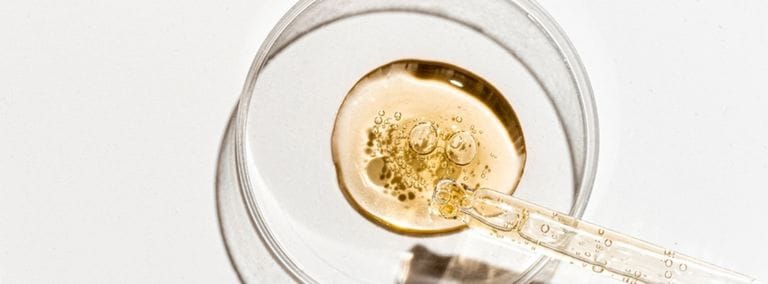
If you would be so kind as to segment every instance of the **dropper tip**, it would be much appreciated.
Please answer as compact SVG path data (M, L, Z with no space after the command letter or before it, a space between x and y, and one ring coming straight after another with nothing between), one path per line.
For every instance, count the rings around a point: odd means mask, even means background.
M448 219L456 219L458 216L460 211L470 205L470 199L466 190L461 184L449 179L443 179L437 183L431 201L431 210L438 215Z

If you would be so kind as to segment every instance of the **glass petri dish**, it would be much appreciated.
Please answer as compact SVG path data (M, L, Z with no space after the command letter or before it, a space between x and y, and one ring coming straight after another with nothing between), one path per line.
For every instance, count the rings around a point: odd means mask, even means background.
M547 276L539 273L548 265L548 260L526 250L508 246L484 235L469 230L426 236L396 234L372 223L348 204L339 186L331 154L331 136L337 112L348 91L364 75L383 64L404 59L444 62L469 70L494 85L515 110L525 133L527 157L524 173L513 195L579 217L586 207L595 174L598 147L597 118L588 79L575 51L555 22L533 1L475 0L410 1L406 0L376 1L308 0L297 3L274 28L256 56L222 144L217 179L217 198L222 232L233 265L244 282L295 280L299 282L390 282L413 283L448 281L481 282L527 282Z

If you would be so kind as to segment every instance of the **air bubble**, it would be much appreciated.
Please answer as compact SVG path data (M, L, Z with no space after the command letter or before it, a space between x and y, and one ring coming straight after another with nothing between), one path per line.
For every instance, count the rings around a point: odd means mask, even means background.
M608 239L607 238L604 242L604 243L606 247L610 247L612 244L612 240Z
M422 122L413 127L410 132L410 137L409 142L410 146L413 150L419 154L425 155L430 153L434 151L437 146L438 139L437 132L431 123L426 122Z
M374 119L375 124L381 124L383 121L382 117L378 116Z
M547 224L542 224L540 228L540 230L544 233L545 233L549 232L550 228L551 227Z
M593 265L592 268L593 272L600 273L602 273L605 269L604 267L596 265Z
M665 278L670 279L672 278L672 272L670 271L666 271L664 275Z
M396 121L399 121L401 119L402 115L400 112L395 112L394 117Z
M477 144L475 138L470 134L464 131L460 131L451 136L446 146L446 154L451 161L458 165L467 165L474 159L477 153Z
M603 229L598 229L598 234L602 236L605 232L605 230Z
M385 111L384 110L380 110L378 113L379 116L384 116L385 115Z
M454 120L459 123L461 123L463 120L464 119L460 116L456 116Z
M673 261L671 259L667 259L666 261L665 259L665 263L664 261L666 267L671 267L673 265Z
M683 271L687 270L687 265L683 263L684 264L680 264L679 266L679 270L681 271Z

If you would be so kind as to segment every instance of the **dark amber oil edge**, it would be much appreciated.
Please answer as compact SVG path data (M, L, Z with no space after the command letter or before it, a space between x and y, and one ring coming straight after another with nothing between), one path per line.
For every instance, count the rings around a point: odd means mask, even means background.
M512 106L494 86L477 75L463 68L450 64L442 62L417 59L400 59L380 66L362 76L347 92L334 117L338 117L340 108L346 103L349 93L376 72L387 72L392 65L405 64L405 70L415 77L426 80L440 81L452 86L490 106L495 106L499 105L506 109L512 110L508 113L500 113L497 107L489 107L495 116L499 118L512 137L518 137L513 142L518 153L522 158L522 165L518 177L523 175L527 158L522 127L518 122L517 115ZM350 194L343 181L343 175L340 169L339 163L336 159L337 154L333 146L333 138L337 130L335 120L331 138L331 151L338 184L347 202L360 214L377 226L391 232L414 237L428 237L451 234L466 229L466 224L455 228L440 230L417 230L400 227L368 212L359 205ZM463 87L459 87L451 83L451 79L463 83ZM516 189L519 184L520 178L512 188Z

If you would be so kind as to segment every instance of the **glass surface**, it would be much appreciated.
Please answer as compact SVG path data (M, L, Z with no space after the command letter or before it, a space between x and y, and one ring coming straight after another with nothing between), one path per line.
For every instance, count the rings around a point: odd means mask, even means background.
M515 111L525 134L526 158L524 172L514 193L517 197L579 217L585 208L594 176L597 150L597 125L589 84L573 49L554 23L536 4L528 1L301 1L278 24L262 47L252 67L222 153L219 176L220 200L235 208L243 201L246 215L233 209L222 213L222 225L231 256L242 278L247 281L262 281L292 278L304 282L414 282L445 280L504 282L531 280L547 261L528 250L500 246L498 240L467 230L432 236L416 236L396 233L378 226L358 213L346 200L338 182L331 153L331 137L336 115L346 95L359 79L378 66L398 60L409 59L442 62L462 67L494 85Z

